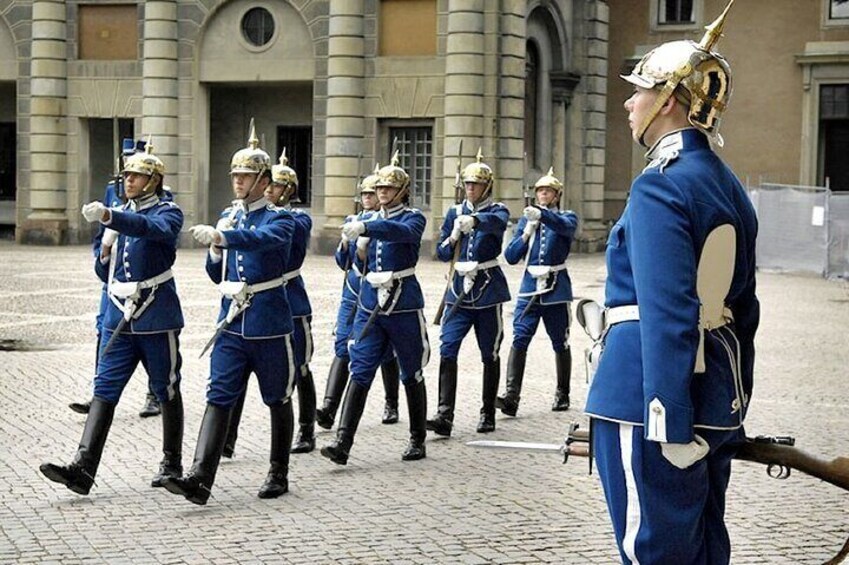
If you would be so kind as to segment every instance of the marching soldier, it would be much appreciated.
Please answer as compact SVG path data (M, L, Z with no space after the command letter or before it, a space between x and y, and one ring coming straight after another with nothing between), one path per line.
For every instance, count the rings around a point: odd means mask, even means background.
M144 152L146 143L140 139L135 145L130 137L122 140L122 156L119 171L107 184L104 193L103 204L111 208L120 208L126 201L123 183L123 162L130 156L137 152ZM97 341L95 356L95 374L99 358L100 343L102 334L102 323L109 298L104 284L98 313L96 319ZM139 416L145 418L161 414L159 403L153 391L149 389ZM102 240L106 228L101 224L93 241L92 247L94 256L99 257L103 245ZM87 415L92 401L88 400L83 402L71 402L68 407L75 412ZM174 200L168 188L163 185L163 192L160 198L164 201ZM113 243L114 232L107 240L107 244ZM111 249L103 249L106 255L110 255Z
M150 386L160 401L162 413L164 458L152 482L153 487L162 486L164 480L182 475L181 454L183 427L183 408L180 390L180 368L179 335L184 322L171 268L175 259L177 242L183 222L183 213L175 203L162 201L165 166L155 154L149 138L145 152L129 156L123 169L125 194L128 202L119 209L110 208L98 201L83 205L82 214L90 222L99 222L106 227L100 254L95 261L95 272L107 284L108 302L103 321L103 331L93 397L78 450L71 464L62 466L46 463L39 468L48 479L62 484L78 494L88 494L93 484L117 403L125 387L140 361L148 373Z
M257 377L264 403L270 408L271 424L270 470L258 493L259 498L274 498L288 492L289 452L293 434L293 412L290 400L295 372L292 341L293 323L284 283L284 276L296 223L290 212L267 203L263 195L271 180L270 156L259 147L252 119L248 147L236 152L231 161L230 174L235 200L222 214L217 226L198 225L191 228L192 235L200 244L211 245L206 263L207 273L223 295L211 357L206 410L201 425L192 467L185 477L168 479L164 485L169 492L183 496L192 503L203 505L208 501L226 438L232 409L247 383L245 376L253 372Z
M755 247L757 220L745 188L711 148L711 141L722 143L717 129L731 93L731 70L725 59L711 49L720 35L728 7L698 43L688 40L664 43L644 56L624 79L635 86L625 105L634 141L647 148L648 165L632 184L628 204L610 233L607 250L606 316L607 330L597 372L589 392L586 411L592 418L593 449L623 563L729 563L731 546L724 522L725 497L734 453L744 437L743 424L752 390L753 340L759 319L759 305L755 293Z
M299 419L299 432L289 453L308 453L315 449L314 427L315 423L316 397L314 381L309 365L313 352L313 342L311 330L312 310L300 270L308 250L312 221L307 212L291 207L292 199L299 201L297 194L298 180L296 172L288 165L285 147L277 164L272 167L271 182L265 190L265 197L272 205L279 206L291 213L296 223L290 252L284 260L286 264L284 283L292 314L294 327L293 343L297 375L295 381L298 393ZM246 387L233 409L226 443L222 455L229 458L233 455L239 425L247 391Z
M442 226L437 254L441 261L454 261L454 275L452 285L444 297L446 309L441 322L441 356L439 372L439 402L437 412L433 419L427 421L427 428L439 435L450 437L453 425L457 380L457 359L462 341L472 327L474 327L483 365L482 405L477 432L482 433L495 431L495 404L500 376L499 351L503 336L502 315L502 304L511 298L507 283L498 261L504 232L509 218L509 209L492 199L493 175L491 168L482 161L482 154L479 149L476 162L469 164L462 173L466 196L465 201L449 208Z
M496 399L496 405L506 415L515 416L518 410L528 346L542 319L554 349L557 385L552 410L557 411L569 410L570 402L571 354L569 345L570 307L573 296L571 282L566 266L567 260L578 221L574 211L560 211L558 206L564 185L553 175L553 168L535 184L537 205L525 207L513 238L503 253L508 263L516 264L525 258L526 266L517 299L514 317L514 337L507 364L506 383L506 394Z
M350 381L345 394L336 441L321 449L321 454L337 464L345 465L364 409L368 392L378 367L394 349L397 356L406 393L410 423L410 441L402 455L404 461L424 459L426 455L425 441L426 393L423 371L429 358L426 324L423 314L424 300L415 272L426 220L421 211L407 207L410 196L410 177L398 164L398 155L396 151L391 164L380 169L375 187L382 210L366 219L347 222L342 227L342 234L362 252L365 281L360 288L359 301L349 344L350 358Z
M338 407L348 382L350 358L348 352L349 339L356 337L351 335L364 269L364 262L357 252L356 241L349 243L344 233L335 254L337 264L346 274L334 332L335 341L334 345L335 355L329 371L323 403L317 411L317 424L325 429L332 429ZM399 367L393 351L389 350L381 365L381 373L385 391L385 404L382 423L393 424L398 422ZM379 206L375 185L379 179L379 165L374 172L363 179L360 185L360 200L362 212L346 217L346 223L354 221L366 221L376 214Z

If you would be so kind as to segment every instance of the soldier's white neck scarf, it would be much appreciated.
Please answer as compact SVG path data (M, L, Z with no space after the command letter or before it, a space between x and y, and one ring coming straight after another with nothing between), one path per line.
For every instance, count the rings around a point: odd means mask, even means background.
M144 210L151 207L155 205L160 201L159 196L154 193L154 194L144 196L130 200L129 204L131 210L135 211L139 211Z

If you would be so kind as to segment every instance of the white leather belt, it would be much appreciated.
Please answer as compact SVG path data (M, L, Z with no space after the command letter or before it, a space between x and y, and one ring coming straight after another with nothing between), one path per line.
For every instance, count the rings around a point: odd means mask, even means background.
M251 297L255 294L275 288L283 286L284 282L283 276L263 282L252 284L248 284L238 281L224 281L217 286L222 295L232 300L225 319L225 323L228 324L232 322L235 317L251 305Z
M366 274L366 279L373 288L386 288L391 286L394 281L414 275L416 270L414 266L410 268L398 271L371 271Z
M605 325L607 328L616 324L628 321L637 321L640 319L639 314L639 309L637 305L627 305L623 306L619 306L606 309L604 315Z
M110 280L107 289L110 299L117 308L122 311L125 320L136 319L149 307L155 296L155 290L159 285L172 279L174 273L169 269L160 274L145 280L136 282L125 282ZM141 291L150 288L154 289L140 307L136 305L140 297ZM120 298L124 300L124 303L119 302Z
M298 269L284 273L282 278L283 284L285 284L301 275L301 271L299 267Z

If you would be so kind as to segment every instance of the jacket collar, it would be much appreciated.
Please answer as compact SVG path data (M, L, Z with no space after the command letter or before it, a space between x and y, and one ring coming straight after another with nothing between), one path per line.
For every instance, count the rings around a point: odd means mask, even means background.
M473 212L478 212L487 208L493 204L492 196L488 196L487 198L478 203L474 205L466 199L464 202L465 206Z
M159 196L154 193L146 196L130 200L129 205L130 209L137 212L140 211L145 210L154 206L160 202Z
M404 212L407 208L405 204L401 203L391 208L381 208L380 213L381 218L386 219L393 218L399 215Z
M706 136L696 129L691 127L669 132L657 140L645 155L646 161L654 161L660 159L664 159L669 160L675 158L682 151L692 150L705 147L709 147L709 142Z

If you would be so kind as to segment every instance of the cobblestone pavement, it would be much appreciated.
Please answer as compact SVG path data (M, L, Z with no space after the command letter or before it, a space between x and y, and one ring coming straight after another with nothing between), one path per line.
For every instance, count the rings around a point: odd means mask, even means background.
M429 440L426 461L401 462L408 420L402 399L401 424L381 425L382 385L376 380L348 467L335 466L315 452L291 457L291 493L277 500L259 500L255 494L267 471L268 417L253 381L234 459L223 461L209 506L199 507L148 486L160 458L160 420L137 417L147 387L141 372L131 381L118 408L94 490L84 498L43 479L37 469L41 461L69 462L81 432L83 418L67 409L68 402L87 398L94 354L94 319L99 290L86 247L42 248L0 243L0 340L18 340L10 351L0 353L0 562L114 562L467 563L611 563L618 560L597 476L588 476L585 459L562 465L555 454L473 450L465 442L483 437L475 433L481 384L479 357L472 338L462 350L455 436L448 440ZM757 341L756 390L748 424L749 434L793 434L802 449L828 456L849 455L847 373L849 353L849 286L814 277L761 273L758 280L764 320ZM849 493L796 473L784 482L769 479L759 465L737 464L729 491L727 512L736 564L821 563L836 552L849 533ZM201 348L211 334L218 301L215 289L204 274L202 250L180 250L175 272L187 323L181 338L186 419L185 458L190 461L203 408L209 358L197 359ZM554 388L553 357L542 331L533 343L519 418L498 417L498 429L486 439L559 442L570 420L586 421L581 412L587 389L580 359L573 369L573 410L554 414L549 408ZM331 330L342 277L330 257L310 257L304 270L314 307L315 356L311 367L322 392L332 352ZM604 262L600 255L570 258L577 296L602 297ZM428 300L427 317L432 319L443 284L445 265L425 260L418 271ZM430 327L433 356L426 372L432 413L437 390L438 328ZM577 360L589 341L576 325L572 341ZM515 290L520 269L506 269ZM329 443L331 432L320 432L318 445ZM508 352L511 335L509 322L502 354ZM512 305L505 308L506 321L512 320Z

